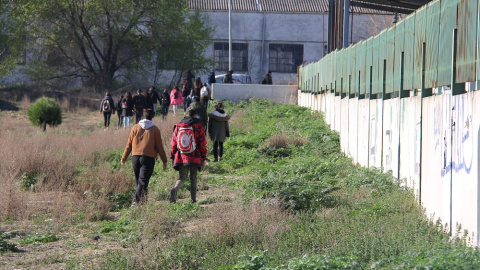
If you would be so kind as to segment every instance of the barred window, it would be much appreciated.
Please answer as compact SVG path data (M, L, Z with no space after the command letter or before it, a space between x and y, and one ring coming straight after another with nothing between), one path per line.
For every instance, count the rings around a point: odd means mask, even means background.
M232 43L232 70L237 71L248 71L248 43ZM214 42L214 54L215 68L218 70L228 70L229 64L229 42Z
M301 65L303 61L303 53L304 47L303 45L287 44L269 44L269 70L273 72L296 73L297 71L297 67Z

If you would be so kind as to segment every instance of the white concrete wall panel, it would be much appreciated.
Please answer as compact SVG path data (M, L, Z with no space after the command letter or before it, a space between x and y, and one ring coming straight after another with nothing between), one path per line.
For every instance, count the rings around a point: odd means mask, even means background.
M330 93L327 93L325 99L326 99L325 106L325 119L326 123L330 126L331 129L333 129L334 117L334 110L335 112L334 105L334 95Z
M219 84L212 84L212 98L220 100L228 100L236 102L254 97L271 100L278 103L293 104L298 104L298 97L297 99L298 91L296 85L263 85L241 84Z
M357 161L360 165L368 167L369 153L369 126L370 128L369 119L370 119L369 108L370 101L367 99L362 99L358 101L358 132L357 134L358 138L357 142L358 146Z
M479 93L471 93L454 96L452 98L452 115L454 127L452 131L452 145L453 149L452 158L452 222L454 233L458 224L461 224L462 230L468 230L470 238L473 232L476 239L473 239L476 245L478 242L478 193L479 195L478 184L479 169L478 162L479 145L480 110Z
M341 126L341 97L339 96L334 96L334 122L333 129L338 132L340 132Z
M390 99L384 101L383 134L383 166L385 172L392 171L393 176L398 177L399 148L399 103L399 99Z
M422 145L421 168L421 204L425 207L427 217L434 221L441 220L442 224L450 226L450 219L451 215L450 206L451 201L450 197L451 189L450 187L451 181L442 177L442 172L443 168L442 163L444 156L440 145L443 140L442 132L443 128L443 101L441 96L433 96L422 99Z
M370 100L370 117L369 140L369 166L374 166L380 168L382 167L382 143L383 135L382 137L383 121L383 100L379 99Z
M342 99L341 100L341 110L340 114L341 120L340 138L341 148L342 152L348 154L349 140L349 99L350 98L346 97Z
M421 130L420 119L420 96L410 97L401 99L400 122L400 157L399 178L404 181L404 182L407 187L412 189L418 199L420 192L420 134Z
M322 95L321 93L320 107L320 111L324 113L324 114L326 118L326 109L327 93L323 93Z
M350 99L349 100L349 113L348 126L349 124L348 131L348 154L353 160L355 164L359 161L357 156L358 150L358 99L356 98L352 98Z

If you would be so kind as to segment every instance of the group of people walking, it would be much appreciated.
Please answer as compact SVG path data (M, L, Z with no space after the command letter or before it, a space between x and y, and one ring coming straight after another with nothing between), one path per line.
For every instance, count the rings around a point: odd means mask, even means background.
M206 83L202 84L201 79L197 77L195 88L189 88L190 94L182 93L177 86L170 92L165 88L159 96L154 87L150 87L147 92L137 88L137 94L133 96L129 91L121 96L115 104L110 92L106 92L104 97L100 103L99 113L104 115L104 128L109 129L112 114L116 113L118 117L117 128L129 128L132 121L138 124L143 115L143 111L150 108L156 115L159 104L161 107L161 113L163 120L167 117L170 105L172 105L174 115L178 114L178 106L183 105L184 113L193 102L193 98L197 96L201 98L205 107L208 108L208 102L211 98L211 92Z
M162 138L160 130L152 120L156 114L156 100L160 101L162 108L162 118L168 114L168 107L172 104L173 114L178 114L178 107L182 105L186 115L179 123L175 124L171 140L170 155L172 162L173 168L179 172L179 176L170 192L170 202L176 203L178 192L188 178L190 182L190 193L192 203L196 202L197 182L198 171L206 166L207 154L207 133L213 143L213 150L214 162L221 161L224 153L223 144L230 135L228 122L231 118L226 113L222 102L215 103L215 108L211 113L207 113L208 103L211 98L211 93L206 83L203 83L199 77L193 82L194 75L188 70L183 79L183 92L176 86L170 93L165 89L161 96L156 97L154 87L150 88L148 92L144 93L139 89L136 96L132 97L128 92L120 100L116 106L112 106L110 110L121 108L118 127L120 127L121 115L124 128L129 126L130 117L135 116L136 123L131 130L120 163L125 166L126 159L132 154L132 166L135 174L136 190L131 205L137 205L145 202L147 198L149 180L152 175L157 157L161 159L165 171L167 167L167 156L163 147ZM108 91L100 106L100 111L104 113L106 126L108 129L109 110L104 110L105 103L115 104Z
M206 166L207 154L207 144L206 129L213 143L214 162L221 161L223 154L223 144L229 135L229 123L230 117L225 112L222 102L215 103L215 110L202 118L201 114L204 114L203 107L197 96L192 104L187 109L187 115L178 123L174 125L169 156L172 160L173 168L179 172L179 176L170 192L170 202L175 203L177 199L177 193L189 177L191 202L195 203L197 199L196 195L197 189L197 176L199 171ZM131 153L132 157L132 166L135 174L136 190L131 205L137 205L145 202L147 198L149 180L153 173L156 158L160 157L165 171L167 167L167 157L164 149L160 130L152 120L155 114L151 108L143 111L143 119L131 129L121 160L121 164L125 165L126 160ZM208 121L208 130L205 126ZM209 121L205 120L207 116Z

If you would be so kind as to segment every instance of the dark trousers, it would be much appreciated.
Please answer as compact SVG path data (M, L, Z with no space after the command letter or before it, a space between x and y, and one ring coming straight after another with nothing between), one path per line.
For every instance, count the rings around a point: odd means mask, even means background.
M169 105L161 105L161 113L163 117L166 117L168 115Z
M134 113L135 117L135 123L138 124L142 117L143 113L143 108L136 108Z
M122 113L121 111L117 111L118 119L118 121L117 128L120 129L122 125L122 119L123 121Z
M132 161L133 169L135 174L136 186L135 196L132 201L138 204L147 200L148 186L151 175L152 176L155 164L155 159L151 157L145 156L132 156Z
M206 110L208 109L208 107L209 97L203 97L202 100L203 105Z
M218 156L219 157L221 158L223 155L223 142L218 141L214 141L213 147L213 151L215 160L218 160Z
M104 118L104 126L105 128L109 127L110 123L110 119L112 114L111 112L103 112Z

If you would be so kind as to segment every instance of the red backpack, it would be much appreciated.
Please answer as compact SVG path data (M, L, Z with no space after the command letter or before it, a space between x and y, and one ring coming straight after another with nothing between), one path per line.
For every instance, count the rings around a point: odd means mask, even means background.
M196 147L194 133L193 127L189 126L184 126L186 127L178 127L177 140L177 147L181 154L189 154L195 151Z

